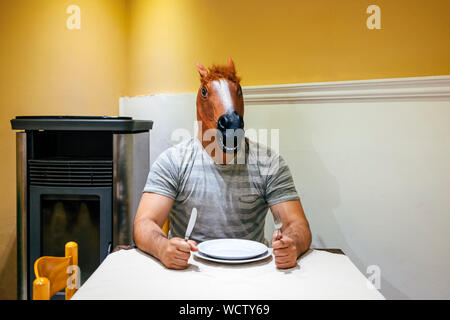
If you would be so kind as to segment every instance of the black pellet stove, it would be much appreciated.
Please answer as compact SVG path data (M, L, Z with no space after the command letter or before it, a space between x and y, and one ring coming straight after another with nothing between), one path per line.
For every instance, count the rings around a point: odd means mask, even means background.
M141 121L125 117L22 116L11 120L13 130L22 130L16 133L17 166L17 219L18 263L18 291L19 299L32 299L32 283L35 279L33 267L36 260L41 256L64 256L65 242L74 241L79 244L79 265L81 272L81 284L86 280L115 246L121 244L133 244L132 224L149 169L149 132L152 127L152 121Z

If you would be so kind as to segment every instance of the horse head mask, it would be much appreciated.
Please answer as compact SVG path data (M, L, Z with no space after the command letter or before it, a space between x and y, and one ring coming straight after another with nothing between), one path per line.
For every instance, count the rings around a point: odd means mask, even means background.
M209 144L205 139L205 133L209 131L215 133L214 137L210 137L215 140L216 145L222 154L236 154L240 147L242 139L244 138L244 123L243 119L244 113L244 104L241 86L240 85L240 79L236 74L235 65L230 57L226 66L214 66L208 69L197 62L197 68L200 75L201 85L198 91L197 98L197 119L201 124L201 139L202 143L205 148ZM218 153L212 156L219 156Z

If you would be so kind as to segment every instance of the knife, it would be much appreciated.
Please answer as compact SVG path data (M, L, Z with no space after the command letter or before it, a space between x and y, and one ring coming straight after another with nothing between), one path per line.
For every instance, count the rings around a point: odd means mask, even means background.
M192 210L189 220L184 239L187 241L189 238L195 225L197 217L197 209L194 207Z

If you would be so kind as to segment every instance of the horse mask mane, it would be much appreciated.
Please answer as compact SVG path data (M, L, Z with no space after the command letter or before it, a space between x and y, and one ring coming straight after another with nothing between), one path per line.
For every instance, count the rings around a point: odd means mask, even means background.
M207 69L197 62L197 68L200 75L200 79L201 85L197 94L197 120L201 126L198 137L206 151L217 161L217 159L222 159L228 163L229 155L233 157L239 151L244 134L244 123L243 119L244 113L244 104L241 86L240 85L240 79L236 74L235 65L230 57L227 65L223 66L214 65Z

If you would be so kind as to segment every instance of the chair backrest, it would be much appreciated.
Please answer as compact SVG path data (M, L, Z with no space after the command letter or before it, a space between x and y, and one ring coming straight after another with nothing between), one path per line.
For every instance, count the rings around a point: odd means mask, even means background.
M66 300L69 300L77 290L76 288L79 283L78 264L78 246L76 242L68 242L65 246L65 257L54 257L44 256L37 259L34 265L34 269L36 278L33 283L33 300L48 300L58 292L65 288L65 296Z
M167 218L162 228L163 232L167 235L165 236L168 236L168 234L170 226L170 222L169 218Z

